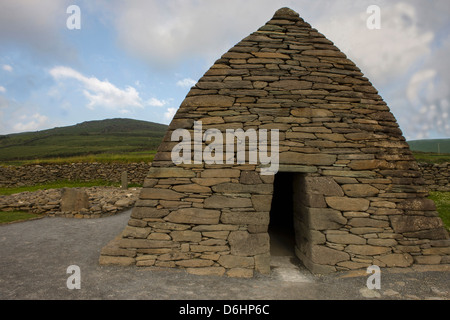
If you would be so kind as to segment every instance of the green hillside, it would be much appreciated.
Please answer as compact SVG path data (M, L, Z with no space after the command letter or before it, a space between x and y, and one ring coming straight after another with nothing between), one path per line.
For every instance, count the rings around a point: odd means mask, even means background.
M129 119L105 119L107 120L89 121L71 126L63 127L59 127L47 130L6 135L0 135L0 161L30 160L37 159L60 158L107 153L117 154L140 151L147 151L156 150L160 143L167 129L166 125L151 122Z
M449 153L450 155L450 139L427 139L423 140L418 140L408 141L409 146L412 151L428 152L437 153Z

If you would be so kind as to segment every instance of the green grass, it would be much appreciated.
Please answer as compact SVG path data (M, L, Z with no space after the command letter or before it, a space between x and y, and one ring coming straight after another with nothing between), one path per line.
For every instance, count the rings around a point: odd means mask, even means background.
M143 151L124 153L112 153L92 154L68 157L45 158L29 160L20 160L4 161L0 161L0 165L7 166L11 165L13 166L17 166L33 164L59 164L82 163L92 163L96 162L101 163L129 163L152 162L154 157L156 153L156 150L151 150L149 151Z
M35 218L41 217L41 215L31 213L23 211L0 211L0 224L8 223L18 221L23 221Z
M98 121L90 121L72 126L56 128L34 132L5 135L0 135L0 162L5 164L16 163L20 164L26 161L57 161L61 158L94 158L101 161L114 161L114 157L119 161L131 162L136 160L148 161L147 155L158 148L169 126L150 122L130 119L107 119Z
M435 191L437 192L430 192L429 198L433 200L435 203L440 216L447 230L450 231L450 192L439 192Z
M423 152L413 151L413 155L415 158L417 162L421 162L430 163L434 164L434 163L438 164L448 162L450 162L450 154L440 154L427 152Z
M97 180L93 181L86 181L88 182L80 181L61 181L51 182L43 184L30 186L12 187L0 187L0 195L9 195L13 194L27 191L31 192L39 190L50 189L55 189L67 187L72 188L83 187L106 186L112 186L119 187L121 183L114 183L102 180ZM129 187L136 187L140 185L131 185L130 183Z

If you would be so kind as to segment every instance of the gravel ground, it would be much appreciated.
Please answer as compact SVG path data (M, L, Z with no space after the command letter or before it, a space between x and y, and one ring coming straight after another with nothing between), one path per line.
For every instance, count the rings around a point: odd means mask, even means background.
M51 217L0 226L0 299L5 300L179 300L359 300L373 299L406 300L450 299L450 272L446 271L399 272L381 270L381 290L369 290L366 285L369 274L338 274L330 276L320 276L312 275L300 265L281 262L273 268L272 274L268 276L258 275L250 279L191 275L182 270L110 266L99 266L98 261L101 248L122 231L129 218L130 210L116 215L98 219L75 219ZM67 273L67 268L73 264L80 268L80 289L68 289L67 282L72 273Z

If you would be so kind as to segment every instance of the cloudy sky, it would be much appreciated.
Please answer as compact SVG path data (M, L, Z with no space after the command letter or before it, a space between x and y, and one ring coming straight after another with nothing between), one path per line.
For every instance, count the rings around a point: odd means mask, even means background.
M382 1L350 0L226 0L98 0L94 1L70 0L0 0L0 134L44 129L75 124L85 121L121 117L164 123L168 123L189 90L217 58L242 39L270 20L276 10L285 6L290 7L332 41L355 62L376 87L395 115L407 139L450 138L450 0L386 0ZM371 15L366 9L371 5L377 5L381 10L381 29L369 29L366 22ZM81 20L80 29L68 28L75 12L67 9L73 4L79 7Z

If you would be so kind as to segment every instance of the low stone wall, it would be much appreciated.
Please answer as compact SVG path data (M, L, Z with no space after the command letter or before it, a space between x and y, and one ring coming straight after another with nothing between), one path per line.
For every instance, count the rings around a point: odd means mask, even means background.
M429 191L445 191L450 192L450 163L436 164L419 163L419 167L421 171L427 187Z
M23 192L11 195L0 196L0 211L14 211L18 210L23 211L50 216L61 216L71 218L99 218L105 216L109 216L121 212L134 206L139 194L141 188L133 188L125 189L114 187L92 187L88 188L75 188L86 192L88 199L88 206L78 211L62 211L61 207L62 201L62 193L63 189L56 189L40 190L33 192Z
M74 180L78 181L103 180L114 182L121 182L121 172L127 171L128 183L142 184L149 170L151 163L145 163L140 163L121 164L89 163L57 164L30 165L18 166L0 166L0 187L9 187L24 186L60 180ZM419 163L419 168L421 171L427 187L429 191L445 191L450 192L450 163L437 164Z
M61 164L26 165L22 166L0 166L0 187L9 187L26 186L61 180L83 181L100 180L104 180L112 182L120 182L122 172L127 171L128 183L142 184L149 170L151 163L146 163L142 162L138 163L123 164L119 163L83 163Z

